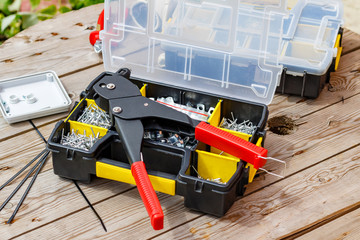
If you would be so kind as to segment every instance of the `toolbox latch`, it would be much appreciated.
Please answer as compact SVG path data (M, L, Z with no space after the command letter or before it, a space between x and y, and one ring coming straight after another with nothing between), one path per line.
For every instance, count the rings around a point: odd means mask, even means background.
M71 162L74 158L74 154L75 154L74 150L68 149L66 149L66 158L67 160L71 160Z
M202 193L204 185L205 184L201 181L195 181L194 187L194 191L200 193Z

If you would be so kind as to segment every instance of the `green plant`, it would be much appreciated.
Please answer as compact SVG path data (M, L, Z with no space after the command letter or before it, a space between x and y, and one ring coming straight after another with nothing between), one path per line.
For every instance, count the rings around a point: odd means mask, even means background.
M70 3L73 10L77 10L81 8L96 4L101 3L105 2L103 1L105 0L69 0Z
M21 0L1 0L0 3L0 44L5 40L15 35L23 29L36 23L38 19L34 13L21 13L19 12L21 4Z
M58 13L65 13L70 11L75 10L95 4L104 2L104 0L69 0L71 8L65 6L61 6L61 0L57 0L60 2L58 4L59 8L54 4L47 7L39 10L34 10L39 7L41 0L30 0L31 7L31 11L27 12L20 12L20 8L23 0L0 0L0 45L7 39L15 35L21 31L35 24L40 20L45 20L51 18Z

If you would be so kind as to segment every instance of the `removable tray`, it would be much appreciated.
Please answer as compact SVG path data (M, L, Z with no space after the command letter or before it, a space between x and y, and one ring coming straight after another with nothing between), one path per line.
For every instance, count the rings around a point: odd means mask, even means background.
M58 113L67 111L70 107L71 101L66 91L60 81L58 77L54 71L47 71L30 75L4 80L0 82L0 108L5 120L9 123L13 123Z

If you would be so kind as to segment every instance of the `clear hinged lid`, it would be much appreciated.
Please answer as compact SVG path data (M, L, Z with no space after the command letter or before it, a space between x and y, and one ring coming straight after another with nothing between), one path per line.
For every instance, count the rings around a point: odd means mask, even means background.
M153 0L149 1L137 0L105 0L105 21L104 29L100 34L103 46L103 55L105 68L109 71L116 71L120 68L126 67L131 69L134 77L154 82L164 83L183 88L245 100L267 104L271 102L282 71L282 67L278 60L281 46L283 27L283 21L286 14L286 3L281 0L261 0L257 1L243 0Z
M289 72L304 74L305 70L308 74L321 75L326 73L332 62L334 57L338 54L338 49L335 42L339 40L338 32L343 23L343 5L341 0L298 0L296 5L290 10L289 15L284 22L284 28L282 48L279 60L287 70Z

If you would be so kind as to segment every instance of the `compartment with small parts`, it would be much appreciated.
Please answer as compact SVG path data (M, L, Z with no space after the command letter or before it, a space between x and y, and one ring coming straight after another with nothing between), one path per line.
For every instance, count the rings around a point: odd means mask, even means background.
M154 189L158 191L173 195L182 195L185 199L185 205L189 208L219 216L223 215L233 203L237 196L242 195L245 190L245 185L253 180L255 170L249 165L237 158L197 141L193 134L180 133L173 131L158 130L156 125L152 125L144 122L144 130L143 143L141 148L142 158L144 162ZM126 153L118 134L112 126L112 120L109 115L99 108L88 93L75 107L64 122L58 123L49 140L49 147L53 152L54 171L57 175L67 178L89 182L92 176L100 177L128 183L135 184ZM138 88L141 94L150 99L168 99L177 104L185 106L201 106L199 111L211 111L207 120L211 125L219 127L222 119L234 116L239 122L246 119L254 124L254 131L250 134L236 132L237 135L244 139L261 145L265 134L264 128L268 113L266 105L247 102L199 92L162 85L136 79L130 79ZM76 137L81 139L88 137L89 148L77 145L79 141L73 141ZM99 125L97 119L100 115L105 118ZM108 72L106 76L115 75ZM219 207L214 209L214 203ZM101 127L95 125L106 126Z
M180 89L160 84L156 84L135 79L130 80L140 88L142 95L152 99L169 99L179 105L186 106L190 104L194 106L199 105L203 106L205 112L212 111L206 121L212 125L220 128L247 141L250 141L259 146L263 146L263 142L265 135L264 130L268 116L268 110L267 105L250 102L226 98L221 96L211 95L199 92L195 92L190 90ZM208 152L209 156L215 153L214 158L221 157L218 150L212 147L207 149L200 142L200 145L195 144L187 147L188 149L201 150L201 154ZM163 138L164 133L160 133L157 131L145 131L145 138L159 142L163 139L163 144L169 144L169 142ZM246 164L249 174L248 182L252 182L257 170L250 164ZM176 137L175 134L171 134L174 140L174 145L183 147L181 141L187 136L180 136ZM225 156L235 158L238 163L240 160L230 155L226 153L221 153ZM212 182L210 178L209 182ZM191 113L189 116L192 117Z
M258 145L262 145L265 137L264 129L268 115L266 105L270 104L281 75L283 68L279 60L282 38L282 27L287 16L285 1L279 0L270 2L261 0L254 3L249 1L179 0L170 1L164 0L131 0L127 1L105 0L104 16L104 30L100 33L105 70L120 74L119 69L131 69L131 80L141 91L142 95L162 104L161 106L143 99L129 108L130 99L115 99L111 107L118 106L114 112L115 119L120 125L130 118L128 110L135 116L147 117L151 120L140 118L146 133L144 144L174 149L191 153L180 169L175 179L176 183L175 194L184 196L185 206L200 211L218 216L223 216L238 196L242 196L246 184L252 181L256 171L252 166L237 158L220 151L203 143L223 142L218 137L228 138L230 145L236 142L238 148L250 153L245 145L255 147L230 135L232 134ZM204 123L189 125L198 130L207 132L195 148L183 148L181 141L189 135L178 135L176 123L162 132L149 126L147 121L160 120L163 125L173 119L159 110L163 108L163 104L185 113L193 119L204 120L213 126ZM135 128L127 129L123 127L119 134L123 138L131 134ZM153 158L145 164L157 164L157 159ZM246 154L237 155L236 151L229 151L236 155L247 159ZM120 171L109 166L108 172ZM229 132L230 134L219 131L219 127ZM131 93L125 96L135 98L135 94ZM153 105L157 112L150 112ZM206 141L207 136L211 139L215 141ZM161 176L158 181L167 179ZM97 86L100 97L101 88ZM220 148L224 146L214 144ZM178 116L175 112L171 114Z

